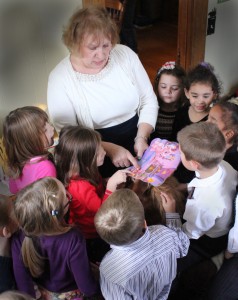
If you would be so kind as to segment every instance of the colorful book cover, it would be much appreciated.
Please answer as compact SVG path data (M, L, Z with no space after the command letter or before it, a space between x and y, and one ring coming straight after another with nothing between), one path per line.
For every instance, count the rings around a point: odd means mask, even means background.
M177 168L180 162L180 157L179 146L177 142L171 142L164 139L155 138L151 143L147 150L144 153L139 163L140 165L140 169L137 169L133 166L128 168L131 172L130 176L136 179L139 179L145 182L147 182L154 186L158 186L162 184Z

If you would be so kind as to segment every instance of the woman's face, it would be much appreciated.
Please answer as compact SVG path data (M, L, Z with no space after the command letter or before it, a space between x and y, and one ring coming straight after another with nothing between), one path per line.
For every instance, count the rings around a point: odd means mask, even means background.
M112 48L111 40L106 37L103 36L99 37L99 38L92 34L88 34L90 35L85 35L85 36L81 45L79 49L74 51L73 52L74 55L79 58L79 61L80 69L82 69L82 73L86 73L93 74L100 72L106 65L108 61L110 52Z

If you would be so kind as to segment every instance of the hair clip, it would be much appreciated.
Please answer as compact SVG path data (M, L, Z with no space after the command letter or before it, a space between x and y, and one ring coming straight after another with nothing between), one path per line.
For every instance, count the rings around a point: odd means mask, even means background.
M171 61L167 62L163 65L162 66L159 70L157 74L158 76L162 71L167 70L173 70L175 67L175 61Z
M57 210L52 210L51 213L52 216L57 216L59 213L59 211Z
M234 98L232 98L227 101L227 102L232 103L236 105L238 105L238 97Z

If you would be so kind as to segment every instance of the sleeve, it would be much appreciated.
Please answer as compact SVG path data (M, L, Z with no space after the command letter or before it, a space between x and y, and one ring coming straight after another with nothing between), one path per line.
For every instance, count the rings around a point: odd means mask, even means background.
M183 224L183 229L190 239L198 239L214 226L218 213L214 207L212 210L207 208L206 207L202 209L196 205L195 201L193 198L192 200L188 199L187 201L183 218L183 219L187 221Z
M135 84L139 93L140 101L139 110L138 108L139 119L138 124L142 123L146 123L150 124L153 128L155 128L156 120L157 122L158 108L159 108L157 98L153 90L153 88L149 78L141 62L136 54L132 51L131 51L134 58L135 59L131 60L133 63L132 68L135 80Z
M237 253L238 251L238 196L237 194L235 201L235 221L233 227L230 229L228 237L228 245L227 250L231 253Z
M72 194L73 198L73 209L76 216L78 214L77 210L79 210L81 215L82 211L89 211L94 214L96 214L96 213L102 204L108 197L110 193L110 191L106 191L106 192L103 197L104 198L100 198L97 193L96 187L87 181L82 180L78 180L72 187L69 188L69 192Z
M69 260L70 268L74 276L76 284L77 284L79 290L83 292L86 296L91 296L98 293L99 292L99 288L96 282L93 277L90 267L88 258L86 250L86 244L84 239L76 230L75 237L72 241L70 247L69 256Z
M64 69L56 67L51 73L48 80L47 98L47 102L49 115L55 127L58 132L66 125L78 125L78 123L75 110L72 103L70 95L70 82L67 86L68 80L69 80L67 76L64 76ZM73 90L71 89L71 95Z
M101 271L100 273L100 285L103 296L106 299L115 299L126 300L130 300L134 299L134 297L128 294L125 289L121 286L117 284L110 282L107 280L106 279L102 273Z
M176 252L176 257L179 258L183 257L187 255L188 249L190 244L188 236L184 233L182 229L182 225L180 217L178 213L166 213L166 226L174 231L176 234L174 237L174 241Z
M22 292L24 292L34 297L35 298L36 297L34 288L34 284L31 276L29 272L25 266L24 265L21 254L21 247L22 243L21 241L19 232L18 232L13 235L12 240L11 249L12 253L13 265L13 269L16 282L17 289Z

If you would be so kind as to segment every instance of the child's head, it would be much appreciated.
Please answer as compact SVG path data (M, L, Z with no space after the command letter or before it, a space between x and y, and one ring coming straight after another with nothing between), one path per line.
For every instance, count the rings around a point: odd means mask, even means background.
M64 216L67 211L69 200L64 187L60 181L52 177L47 177L40 179L22 189L17 195L14 208L15 208L15 214L19 224L22 229L27 236L34 237L45 235L50 235L57 234L61 232L64 232L67 226L64 221Z
M37 248L39 245L39 237L47 235L59 235L67 232L70 228L64 221L64 216L68 210L68 206L71 200L67 196L65 189L62 183L55 178L49 177L45 177L25 187L18 193L14 208L16 217L21 228L25 235L22 245L21 253L24 264L29 270L33 277L38 277L43 273L44 269L45 259L38 253Z
M214 72L213 67L208 63L203 62L199 64L189 71L186 78L185 87L185 95L189 100L192 107L196 112L203 112L208 110L213 100L217 99L220 93L221 87L220 83Z
M167 62L159 69L155 78L154 85L154 90L160 105L169 104L178 106L180 104L184 101L184 86L186 74L183 68L179 66L174 62Z
M216 167L220 163L224 156L225 152L226 145L225 140L223 135L215 124L210 123L206 122L202 122L198 123L195 123L187 126L178 132L178 136L177 137L179 144L181 152L181 158L182 162L187 169L195 171L196 169L193 168L194 164L200 169L202 168L209 169Z
M32 300L33 298L29 295L26 294L19 291L7 291L5 292L0 294L0 300Z
M92 129L78 126L67 126L61 130L59 138L59 142L55 149L55 153L57 172L58 177L66 186L69 182L70 178L82 178L87 180L96 185L99 179L99 175L98 166L102 165L105 157L105 152L102 147L100 134Z
M1 214L0 223L0 236L8 238L17 230L17 224L16 219L14 214L13 205L13 200L16 198L3 195L0 195L0 210Z
M96 214L94 220L95 226L97 231L103 240L112 245L125 245L130 244L135 241L141 236L142 236L145 225L144 209L138 197L132 190L128 189L119 189L108 197L108 198L102 205Z
M25 107L19 108L10 112L5 119L3 125L3 139L7 154L9 167L20 176L23 167L28 160L33 157L43 155L48 155L47 148L53 144L54 129L49 123L48 117L46 113L41 109L37 107L31 106L27 106Z
M143 205L145 212L145 217L147 225L166 224L165 212L162 203L161 192L164 192L171 196L176 202L176 212L183 216L184 211L185 195L186 194L179 190L179 183L174 176L169 176L166 180L162 185L157 186L153 186L147 183L140 180L136 180L130 184L130 187L138 196Z
M212 107L209 113L208 122L215 123L224 136L226 141L227 146L230 146L234 144L237 144L238 140L238 100L233 99L223 102L219 102Z

